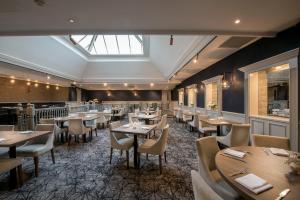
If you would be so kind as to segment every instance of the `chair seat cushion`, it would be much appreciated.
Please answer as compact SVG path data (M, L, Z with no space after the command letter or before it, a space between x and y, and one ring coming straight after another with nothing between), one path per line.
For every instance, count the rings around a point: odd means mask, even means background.
M202 133L215 132L217 131L217 128L215 127L201 127L203 128L199 128L199 131Z
M26 144L21 146L16 149L17 152L17 156L22 156L27 157L37 156L46 153L46 152L52 150L48 148L47 145L43 144L32 144L26 145Z
M149 151L152 146L156 143L156 140L151 139L147 139L144 143L139 146L138 151L138 152L143 153L152 153Z
M133 146L134 138L130 137L128 137L120 139L117 141L120 146L120 149L128 150L129 149Z
M11 158L1 158L0 161L0 174L6 172L19 166L22 164L20 159L14 158L15 159Z

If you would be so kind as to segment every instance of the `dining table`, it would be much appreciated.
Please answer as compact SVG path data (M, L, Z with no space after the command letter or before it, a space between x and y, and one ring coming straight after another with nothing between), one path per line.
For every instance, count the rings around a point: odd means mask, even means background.
M150 120L152 120L158 117L158 115L156 114L150 114L138 113L140 114L136 114L134 117L145 121L145 124L148 125L150 124Z
M217 136L223 136L221 132L221 126L228 125L236 124L240 124L240 122L224 119L216 118L206 119L200 118L199 120L204 122L212 126L216 126L217 128Z
M283 200L293 200L300 199L300 176L292 172L289 166L286 162L288 158L283 156L273 155L269 149L269 148L249 146L241 146L239 147L231 147L231 149L246 153L246 156L243 158L238 158L231 156L227 156L224 154L224 150L219 151L215 157L215 161L217 169L225 181L234 189L245 199L258 200L273 200L277 198L281 192L286 189L290 189L290 191ZM234 179L244 176L250 173L254 174L257 176L265 180L274 187L260 193L256 194L240 184ZM243 171L244 169L244 173L240 173L236 174L235 172Z
M138 136L142 136L144 139L144 137L149 135L149 133L157 126L155 125L146 125L140 124L134 125L130 124L126 124L119 127L115 128L110 131L115 132L131 135L133 135L134 139L134 144L133 142L134 150L134 166L137 170L138 166L138 151L137 153L138 145Z
M12 158L16 158L16 147L25 143L25 142L53 133L50 131L0 131L0 138L4 139L0 142L0 147L5 147L9 148L9 157ZM10 170L10 180L9 187L12 189L17 187L17 174L15 169L11 169L13 170Z

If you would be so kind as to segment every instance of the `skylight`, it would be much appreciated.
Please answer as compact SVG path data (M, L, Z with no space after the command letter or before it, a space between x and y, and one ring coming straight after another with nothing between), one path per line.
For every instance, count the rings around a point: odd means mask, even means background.
M142 55L144 54L143 45L143 39L142 35L71 35L71 40L76 44L92 55Z

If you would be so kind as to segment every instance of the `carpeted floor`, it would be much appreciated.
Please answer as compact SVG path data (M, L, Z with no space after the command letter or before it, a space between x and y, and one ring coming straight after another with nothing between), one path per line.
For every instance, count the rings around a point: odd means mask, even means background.
M56 164L52 164L50 153L40 158L40 174L38 178L31 177L20 189L10 191L4 190L0 191L0 199L11 200L26 199L30 200L39 199L43 200L56 199L74 199L78 200L85 199L89 200L92 199L185 199L183 200L193 199L193 195L190 175L190 171L197 168L197 156L195 146L196 133L192 133L185 129L179 124L169 119L170 129L168 141L167 156L168 163L163 163L163 174L159 176L158 157L149 155L149 160L145 160L145 155L141 156L142 165L140 170L130 169L128 170L125 165L125 152L121 158L119 151L115 150L111 166L109 163L110 141L107 129L98 130L98 136L93 138L93 142L87 143L73 144L69 147L66 145L59 145L55 149ZM23 159L23 167L26 172L33 172L33 159ZM9 174L4 174L0 176L0 182L6 181ZM131 150L130 155L133 161L133 153ZM140 139L139 143L143 143L142 139Z

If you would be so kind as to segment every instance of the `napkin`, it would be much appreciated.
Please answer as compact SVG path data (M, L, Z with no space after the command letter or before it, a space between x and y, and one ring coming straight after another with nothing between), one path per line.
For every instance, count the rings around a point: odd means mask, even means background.
M235 179L236 183L237 182L248 189L256 194L257 194L273 187L271 184L267 183L267 181L251 173L246 175Z
M128 124L123 125L124 128L127 128L131 126Z
M289 156L289 154L286 150L277 148L270 148L271 153L275 155L282 156Z
M7 139L3 138L0 138L0 143L5 141Z
M30 134L34 131L21 131L23 132L18 132L21 134Z
M149 130L152 128L144 126L140 128L144 129Z
M246 155L246 153L234 150L227 148L229 149L224 150L224 153L229 155L237 157L242 158Z

